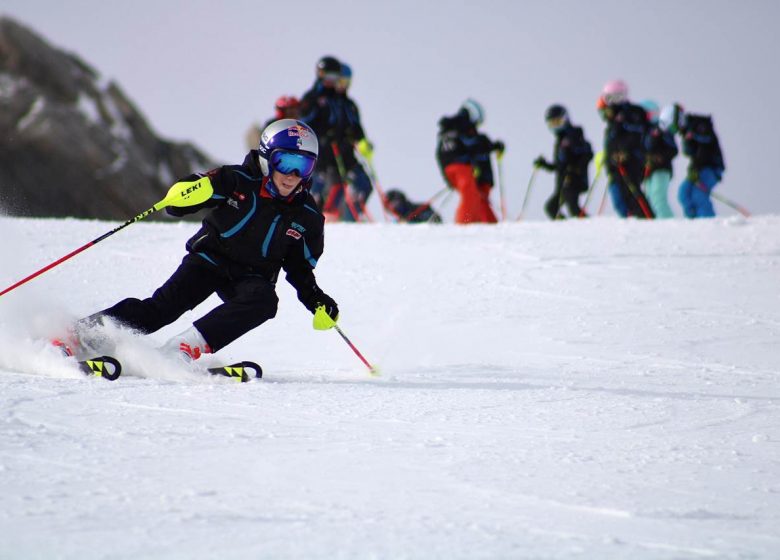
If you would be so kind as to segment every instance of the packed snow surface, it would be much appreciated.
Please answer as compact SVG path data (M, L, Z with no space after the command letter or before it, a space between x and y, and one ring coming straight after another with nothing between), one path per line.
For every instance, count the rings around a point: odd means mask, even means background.
M647 222L606 218L560 223L519 223L471 227L335 224L326 226L326 251L316 271L322 288L340 302L342 330L382 373L374 378L335 331L317 332L289 285L279 280L279 316L210 358L213 363L252 359L264 365L265 379L241 384L189 370L154 349L217 303L213 298L166 329L145 338L117 332L125 373L117 382L85 377L40 339L50 330L130 296L146 297L176 268L195 223L137 223L0 299L0 558L503 559L780 559L780 216ZM1 289L119 225L107 222L0 218Z

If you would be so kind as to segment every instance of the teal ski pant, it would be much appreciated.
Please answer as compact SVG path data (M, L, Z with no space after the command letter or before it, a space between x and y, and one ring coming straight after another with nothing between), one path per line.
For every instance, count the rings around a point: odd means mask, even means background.
M660 169L653 172L645 181L645 187L648 200L657 219L672 218L673 214L668 202L668 191L672 176L670 170Z

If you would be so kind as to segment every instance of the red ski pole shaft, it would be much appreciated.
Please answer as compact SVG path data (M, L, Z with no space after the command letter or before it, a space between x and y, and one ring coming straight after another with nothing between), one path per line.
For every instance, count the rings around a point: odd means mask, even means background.
M352 350L367 367L372 375L377 375L378 371L372 366L349 339L343 332L338 325L334 325L334 327L338 333Z
M112 230L89 242L68 254L49 264L37 271L3 290L0 294L1 296L32 280L40 275L66 261L103 240L135 222L144 218L158 209L156 206L155 206L129 220L120 226Z
M180 207L193 206L204 202L212 196L213 188L208 177L202 177L195 181L182 181L175 184L170 188L165 198L150 208L130 219L121 225L73 251L0 292L1 296L24 284L114 234L128 226L147 217L151 214L168 206L175 206Z
M435 199L450 189L449 187L445 187L439 191L432 196L428 201L420 205L414 210L407 215L404 220L408 222L427 209L430 208Z

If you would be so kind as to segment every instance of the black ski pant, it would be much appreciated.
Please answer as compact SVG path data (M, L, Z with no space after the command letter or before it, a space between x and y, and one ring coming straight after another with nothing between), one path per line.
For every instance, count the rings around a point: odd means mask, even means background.
M278 300L273 283L260 275L250 274L232 274L195 254L188 254L170 278L147 299L127 298L95 315L108 317L144 334L152 333L175 321L185 312L193 309L215 292L222 299L223 303L193 323L214 352L219 350L249 331L275 316L278 308ZM94 320L97 316L92 316L86 320Z
M545 205L545 211L549 218L553 220L565 218L560 208L565 204L569 212L569 217L579 217L581 213L581 208L579 204L579 197L582 192L586 191L588 187L586 177L579 175L568 173L556 173L556 187L554 193L547 201Z

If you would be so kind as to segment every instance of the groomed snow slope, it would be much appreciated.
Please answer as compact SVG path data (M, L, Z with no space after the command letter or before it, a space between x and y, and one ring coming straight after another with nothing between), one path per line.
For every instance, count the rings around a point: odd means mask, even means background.
M150 350L216 303L211 300L172 326L143 340L122 334L118 354L128 370L118 382L83 378L35 337L71 316L83 316L129 295L146 297L175 269L194 224L138 223L0 299L0 558L495 559L775 559L780 552L780 216L644 223L607 218L563 223L520 223L492 226L327 225L326 252L317 270L321 286L341 303L341 328L383 375L374 379L335 332L313 332L310 317L281 280L279 316L220 352L215 359L260 361L267 378L243 385L190 372ZM0 287L4 287L115 227L116 223L0 218Z

